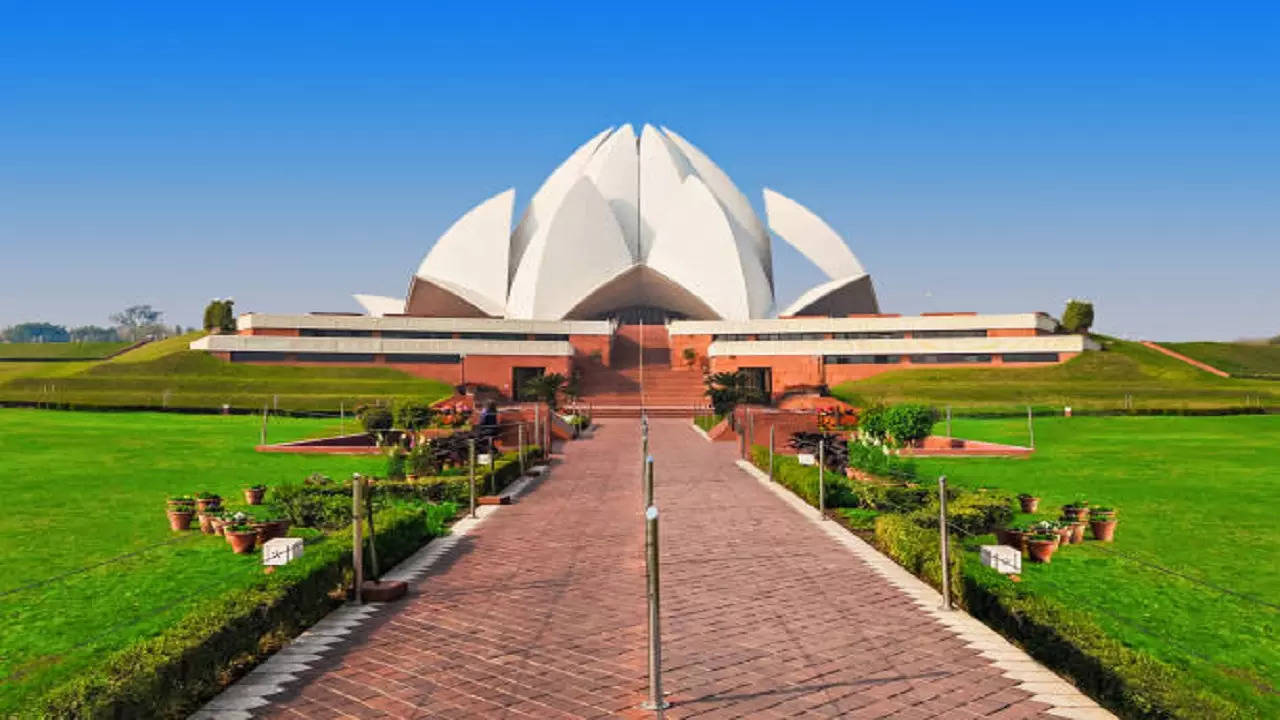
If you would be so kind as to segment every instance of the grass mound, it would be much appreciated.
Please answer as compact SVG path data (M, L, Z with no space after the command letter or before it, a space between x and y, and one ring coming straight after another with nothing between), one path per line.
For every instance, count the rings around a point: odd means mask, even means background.
M36 402L89 407L153 407L218 409L224 404L237 408L259 409L266 405L288 410L338 410L342 404L349 408L359 403L396 396L413 396L430 402L450 396L453 389L447 384L383 367L296 367L228 363L203 352L188 350L189 343L202 333L194 333L150 343L104 362L56 363L61 368L44 368L50 363L13 363L13 369L0 362L0 400Z
M65 342L63 343L0 343L0 360L91 360L102 359L129 346L130 342Z
M1224 371L1235 377L1274 380L1280 380L1280 345L1252 343L1196 342L1185 342L1181 343L1160 343L1165 347Z
M1105 350L1085 353L1065 363L1043 367L1023 368L956 368L896 370L833 387L831 393L857 406L881 403L918 402L994 411L1019 410L1026 405L1059 407L1069 405L1078 411L1134 409L1219 409L1245 406L1250 398L1259 398L1265 405L1280 405L1280 387L1266 381L1231 378L1220 378L1137 343L1103 338Z

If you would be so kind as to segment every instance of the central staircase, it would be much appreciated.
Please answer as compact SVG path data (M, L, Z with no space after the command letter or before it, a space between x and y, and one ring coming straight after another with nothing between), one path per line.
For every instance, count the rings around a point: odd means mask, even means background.
M642 410L652 417L689 417L705 410L708 406L700 371L689 369L671 369L669 334L664 325L624 325L619 326L614 338L611 353L611 368L596 363L584 367L581 376L581 404L589 405L594 417L640 417ZM640 365L643 354L643 371Z

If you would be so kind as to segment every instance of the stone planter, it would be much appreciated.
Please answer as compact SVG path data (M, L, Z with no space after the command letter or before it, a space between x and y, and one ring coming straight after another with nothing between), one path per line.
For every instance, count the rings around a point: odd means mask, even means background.
M189 530L194 514L192 510L170 510L166 511L172 531L184 531Z

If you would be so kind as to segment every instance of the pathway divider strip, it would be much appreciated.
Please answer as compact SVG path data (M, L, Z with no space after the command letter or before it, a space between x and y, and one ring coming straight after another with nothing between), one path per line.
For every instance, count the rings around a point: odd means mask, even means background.
M335 609L223 691L190 716L188 720L251 720L254 709L269 704L268 696L283 692L304 673L325 659L334 645L338 644L371 617L389 610L395 612L401 603L359 605L348 603ZM383 575L383 579L404 581L412 584L418 582L465 537L489 517L501 509L504 505L483 505L478 507L474 518L465 516L453 524L448 535L435 538ZM535 478L549 476L550 464L530 469L530 474L513 483L501 494L515 499L524 493Z
M1051 705L1045 713L1075 720L1114 720L1115 716L1082 693L1074 686L1049 670L983 623L960 609L942 610L940 593L838 523L823 522L819 511L782 486L770 481L768 475L746 460L737 460L738 467L766 487L823 532L844 546L892 585L907 594L923 610L1011 678L1019 681L1017 688L1032 695L1031 700Z

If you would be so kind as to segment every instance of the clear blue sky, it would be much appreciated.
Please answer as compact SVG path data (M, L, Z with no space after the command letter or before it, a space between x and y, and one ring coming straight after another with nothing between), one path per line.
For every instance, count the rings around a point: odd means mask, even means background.
M354 310L350 291L398 294L437 235L471 205L507 187L516 186L518 212L546 173L591 133L620 122L667 124L706 150L758 205L765 184L808 204L842 233L875 277L885 310L1051 311L1073 295L1095 300L1102 332L1159 339L1225 339L1280 333L1280 12L1271 3L827 3L585 3L416 3L399 6L256 3L6 3L0 25L0 322L104 323L108 313L130 303L152 303L173 323L195 324L208 297L232 295L241 311ZM786 304L820 276L796 254L779 249L779 301Z

